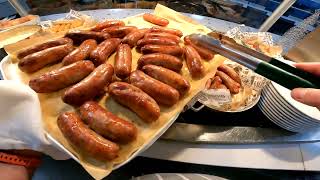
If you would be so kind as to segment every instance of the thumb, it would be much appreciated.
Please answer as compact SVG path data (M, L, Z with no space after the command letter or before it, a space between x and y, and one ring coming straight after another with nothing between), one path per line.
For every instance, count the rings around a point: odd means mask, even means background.
M320 110L320 89L302 88L295 88L297 89L293 89L291 93L292 98L295 99L295 100L305 104L308 105L316 107Z

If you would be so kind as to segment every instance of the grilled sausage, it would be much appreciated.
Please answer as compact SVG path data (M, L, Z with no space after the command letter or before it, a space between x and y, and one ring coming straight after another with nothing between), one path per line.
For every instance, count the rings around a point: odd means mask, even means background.
M168 20L152 14L146 13L143 16L143 18L144 20L157 25L162 26L166 26L170 23L169 22Z
M235 81L241 85L241 80L239 74L232 68L226 65L221 65L218 67L218 71L219 70L225 73L229 76Z
M240 84L235 81L229 76L223 72L218 70L216 73L216 75L220 77L222 80L223 84L225 84L230 91L230 92L234 94L239 93L240 89Z
M120 118L105 109L96 102L92 101L89 101L85 103L80 107L80 116L83 121L87 124L89 125L89 127L99 134L106 138L111 140L111 141L119 143L124 143L122 144L128 143L136 139L137 135L137 129L133 123Z
M155 32L150 33L152 32L148 33L146 33L145 36L145 38L157 37L160 38L167 38L173 40L177 43L181 42L180 41L180 37L169 33Z
M182 30L181 32L180 30L171 28L159 27L154 26L154 28L153 26L150 30L150 32L158 32L162 33L162 32L171 34L181 37L183 36Z
M71 64L75 62L81 61L89 57L90 53L97 47L97 43L96 40L92 39L88 39L88 40L83 41L79 47L73 51L63 58L62 63L63 65L67 65Z
M60 39L51 40L44 43L38 44L28 48L22 50L17 53L17 58L21 59L22 58L33 53L41 51L45 49L61 45L68 44L68 43L71 44L73 43L71 39L67 38L58 38Z
M158 80L174 88L179 91L180 95L182 96L188 92L190 88L190 84L184 77L177 73L173 71L159 66L153 65L145 65L142 69L145 73L153 78Z
M58 126L60 130L64 136L68 141L70 143L78 150L83 153L98 160L104 161L109 160L115 159L118 155L120 149L118 145L112 142L105 139L101 136L97 134L86 126L81 120L77 114L73 112L66 112L59 115L57 122Z
M192 46L188 45L186 45L185 48L185 58L188 69L190 73L193 78L199 78L203 76L204 76L204 67L201 61L201 57L200 56L197 52Z
M210 78L206 81L205 88L205 89L209 89L212 83L212 78Z
M137 27L133 26L111 26L113 27L106 28L101 31L102 32L107 33L111 35L111 37L116 38L122 38L124 37L131 32L136 31L137 29Z
M110 84L108 89L109 95L113 98L119 103L135 112L144 122L149 123L156 121L159 118L160 114L160 109L158 105L153 98L152 98L147 94L140 89L130 84L123 82L115 82L111 84Z
M151 64L164 67L172 70L178 72L180 71L183 65L182 60L174 56L168 55L169 54L153 53L155 54L150 54L144 55L140 57L137 63L138 65L137 69L141 69L142 67L146 65Z
M139 29L135 31L133 31L128 34L122 39L122 43L127 44L131 47L131 48L135 46L138 40L142 39L144 36L144 35L150 30L146 28L144 29Z
M120 44L118 47L117 52L115 58L115 62L114 67L115 73L119 78L123 79L129 76L131 72L132 56L131 49L129 45L125 44Z
M137 71L132 72L129 80L131 84L139 88L148 94L153 98L160 104L166 105L167 106L171 106L178 102L180 96L178 91L170 86L147 75L141 71L139 70L135 70Z
M218 89L222 83L222 81L220 77L219 76L215 76L213 79L211 86L210 84L210 89Z
M118 20L105 20L105 21L98 23L95 27L90 30L95 31L100 31L106 28L108 28L114 26L123 26L126 24L122 21Z
M34 53L26 56L19 61L18 66L20 70L27 73L31 73L37 71L50 64L56 63L60 62L63 58L73 50L73 47L71 43L67 44L53 47Z
M105 62L110 55L115 51L120 43L121 40L117 38L111 38L104 41L97 46L96 49L93 50L90 55L90 58L96 66L97 66Z
M110 38L110 35L107 33L98 32L88 31L75 31L73 32L69 32L64 36L73 40L75 44L80 44L84 41L88 39L93 39L97 41L99 43L105 40Z
M175 46L165 45L159 45L147 44L141 48L141 50L143 54L157 53L170 54L168 55L178 56L178 57L182 55L183 54L183 50L180 46L176 45Z
M67 87L78 82L84 78L94 70L94 66L92 62L90 61L80 61L53 71L48 72L38 77L34 78L29 81L29 85L32 89L38 93L47 93L54 92Z
M99 66L91 73L91 74L84 79L78 83L67 89L64 93L62 97L63 102L75 106L80 105L89 100L91 100L97 96L102 95L104 92L104 87L110 83L112 79L113 71L113 67L109 64L103 64Z
M138 41L137 44L138 48L148 44L161 45L177 45L179 44L174 41L174 40L167 38L152 37L150 38L144 38Z
M205 60L209 60L213 59L215 54L211 51L196 44L191 41L189 36L185 36L184 38L184 42L186 45L190 45L191 46L198 52L202 59L203 58Z

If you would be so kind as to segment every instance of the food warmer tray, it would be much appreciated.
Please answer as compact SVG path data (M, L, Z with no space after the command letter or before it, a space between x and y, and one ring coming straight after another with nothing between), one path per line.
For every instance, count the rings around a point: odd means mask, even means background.
M162 137L163 140L167 140L182 141L192 143L234 144L245 144L268 143L303 143L320 141L320 132L314 131L303 133L295 133L284 130L274 124L264 116L257 106L247 111L238 113L229 113L217 112L205 107L198 112L193 112L192 110L188 110L180 114L180 115L174 124L166 132ZM151 10L141 9L100 9L102 10L84 11L83 12L100 20L104 17L113 18L121 18L147 12L152 12ZM238 25L237 24L213 18L191 14L183 13L183 14L191 17L210 28L219 31L226 31ZM62 14L56 14L41 17L41 20L52 20L65 17L66 13ZM0 62L7 54L2 47L0 50ZM0 74L0 79L2 79L1 72Z
M190 110L181 113L176 121L166 132L161 138L165 140L181 141L189 143L223 144L259 144L276 143L280 144L297 143L307 143L320 141L320 131L318 130L309 131L304 133L296 133L285 130L279 127L268 119L260 110L256 104L253 108L243 112L235 113L218 112L206 107L197 112Z

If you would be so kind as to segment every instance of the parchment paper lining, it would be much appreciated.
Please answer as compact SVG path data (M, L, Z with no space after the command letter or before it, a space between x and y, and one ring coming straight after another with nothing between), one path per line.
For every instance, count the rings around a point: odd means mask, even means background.
M138 116L130 110L120 105L111 99L107 95L100 100L99 103L118 116L124 119L132 121L138 126L138 136L136 141L127 145L121 145L121 150L118 158L110 162L104 162L98 161L83 155L76 149L69 144L58 128L56 121L59 114L66 111L73 111L74 109L70 106L62 102L61 97L64 90L48 94L38 94L40 100L44 125L46 131L69 151L77 157L78 157L81 165L96 179L100 179L108 175L112 170L115 164L119 164L127 160L135 151L149 146L159 136L160 132L164 132L166 125L171 123L178 114L182 111L184 106L204 87L206 80L214 75L218 66L223 63L224 59L220 56L216 56L213 60L207 62L203 61L206 71L206 76L198 80L193 80L190 76L184 61L184 64L181 73L184 77L190 81L191 87L190 91L175 105L169 108L161 106L161 116L155 123L148 125L142 122ZM166 18L170 17L170 23L167 27L179 29L186 35L193 33L207 33L211 31L208 28L196 23L192 20L172 10L160 5L158 5L155 10L155 14L161 16L165 14ZM60 63L43 69L31 75L21 72L18 68L16 61L13 56L11 63L7 64L4 70L5 74L8 79L14 79L22 82L28 84L30 78L36 77L50 70L56 69L62 66ZM140 28L153 26L153 25L143 20L141 15L135 16L124 19L127 25L134 25ZM133 65L132 69L136 69L137 61L141 55L133 48ZM114 54L108 58L107 62L113 65L114 63Z

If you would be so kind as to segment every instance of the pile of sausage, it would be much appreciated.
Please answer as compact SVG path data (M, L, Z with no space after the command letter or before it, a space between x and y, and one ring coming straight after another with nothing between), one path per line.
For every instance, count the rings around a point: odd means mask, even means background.
M229 89L232 94L236 94L239 93L241 86L241 80L239 74L232 68L226 65L222 65L220 66L219 66L217 71L214 77L209 79L208 80L206 83L206 89Z
M160 115L160 105L170 107L177 103L181 97L188 93L191 84L179 73L183 65L182 55L186 61L187 66L193 78L201 78L205 73L201 58L210 60L214 56L205 49L193 44L186 36L185 41L186 45L182 48L179 44L182 32L178 30L158 26L147 29L139 29L133 26L125 26L124 22L117 20L107 20L98 24L89 31L68 32L63 38L43 43L20 51L17 56L20 60L18 64L21 71L28 73L32 73L50 65L62 62L62 67L43 74L30 80L29 86L38 93L51 93L66 88L61 96L64 103L74 106L79 111L62 113L57 120L58 126L65 137L72 145L89 156L102 160L111 160L117 157L120 149L119 144L124 144L134 141L137 136L137 129L134 123L120 118L110 112L95 101L106 93L117 102L135 112L144 122L149 123L156 121ZM167 20L150 14L145 14L143 18L152 23L163 26L168 24ZM137 61L137 70L132 70L132 59L131 48L136 46L137 50L143 54ZM116 52L114 65L109 64L106 59Z

